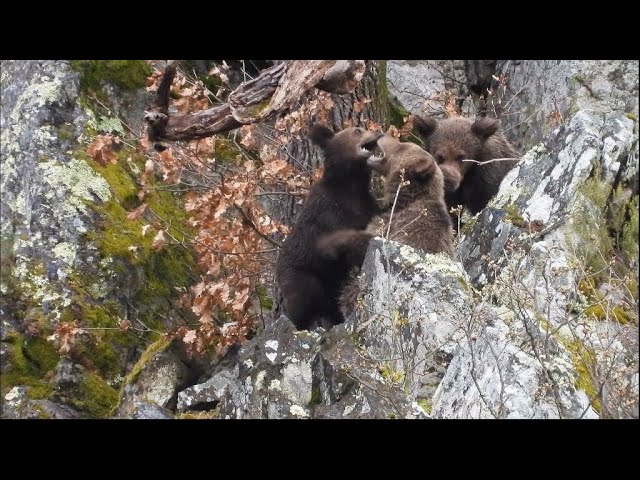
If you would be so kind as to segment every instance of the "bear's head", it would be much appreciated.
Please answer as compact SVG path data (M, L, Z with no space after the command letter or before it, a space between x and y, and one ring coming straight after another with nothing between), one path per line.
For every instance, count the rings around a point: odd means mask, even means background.
M398 187L402 181L408 182L400 190L400 196L403 200L410 201L415 198L427 196L431 198L444 198L444 183L443 174L437 166L434 157L414 143L406 142L401 142L391 135L386 134L377 141L383 156L371 156L367 161L370 168L379 173L385 178L384 187L384 199L387 204L394 201Z
M499 131L500 125L499 120L483 117L474 121L466 118L456 117L438 121L432 118L423 118L413 114L411 120L414 126L425 142L425 147L434 157L445 177L445 184L447 191L454 191L458 189L465 175L477 164L468 160L482 161L482 150L486 141Z
M334 134L332 130L321 124L314 124L310 130L310 137L313 143L321 148L324 153L325 161L325 172L334 172L367 171L367 159L374 156L377 149L377 142L383 133L369 131L359 127L348 128Z

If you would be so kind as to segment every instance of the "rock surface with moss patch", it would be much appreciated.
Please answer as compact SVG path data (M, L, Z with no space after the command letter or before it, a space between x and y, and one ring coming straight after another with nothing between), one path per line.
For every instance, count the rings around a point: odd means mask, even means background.
M637 417L638 405L637 369L638 295L638 187L638 126L621 111L601 113L580 110L562 126L546 137L543 142L527 152L519 163L505 178L497 195L462 236L457 252L474 286L516 312L516 323L521 322L526 328L533 355L547 363L556 355L547 348L553 343L571 365L574 384L587 393L592 407L605 416ZM442 415L452 412L451 407L444 406L439 410ZM552 369L547 372L548 381L554 383ZM518 225L512 220L516 214L522 219ZM459 370L469 368L457 362ZM537 339L539 331L545 332Z
M181 411L215 410L220 418L267 418L271 419L340 418L426 418L426 413L415 403L407 399L400 386L381 374L377 363L371 360L353 341L345 326L337 326L327 333L321 330L316 332L296 331L292 323L284 315L246 344L235 354L227 359L228 365L220 369L206 381L180 392L178 405Z
M72 408L78 417L108 417L118 401L117 390L142 350L179 315L174 303L178 295L173 286L188 287L195 262L192 253L182 247L156 252L151 248L152 239L142 235L140 227L156 218L129 221L125 218L130 210L139 206L137 173L143 171L146 158L128 141L117 148L118 163L103 167L91 159L85 151L98 134L142 135L143 117L151 95L143 89L150 67L143 61L3 61L0 80L2 103L0 115L2 169L0 213L3 219L0 233L2 276L0 280L2 335L0 385L3 398L17 387L33 401L51 402ZM178 196L168 192L151 192L145 201L160 216L178 227L187 218ZM67 357L61 357L54 343L46 340L60 322L75 322L86 331L80 334ZM76 381L55 385L56 373L69 362L80 369ZM117 328L124 318L137 328L126 331Z

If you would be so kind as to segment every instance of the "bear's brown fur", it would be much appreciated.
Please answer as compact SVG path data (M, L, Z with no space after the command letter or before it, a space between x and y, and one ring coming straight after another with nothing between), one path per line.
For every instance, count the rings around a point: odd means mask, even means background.
M351 273L351 278L346 282L341 294L340 305L346 316L353 310L359 289L359 284L356 275L365 255L370 239L375 235L384 236L390 224L389 238L429 253L444 253L451 256L453 249L453 229L444 198L444 182L443 175L431 155L413 143L402 143L390 135L386 135L377 142L383 153L383 158L371 157L368 162L370 166L384 177L384 203L387 208L385 212L370 222L367 230L345 229L328 234L318 239L318 251L327 258L338 261L344 261L356 266ZM349 263L349 257L359 260L359 264L352 260Z
M390 223L389 238L429 253L441 253L452 254L453 236L452 226L444 198L444 178L433 157L417 145L407 142L401 142L388 134L378 140L378 145L384 154L383 158L373 157L368 161L369 165L384 177L384 202L386 211L370 223L366 231L353 229L337 231L324 236L318 240L319 251L331 258L338 258L345 255L355 255L360 259L362 248L366 252L369 240L375 235L384 235Z
M485 117L474 120L460 117L455 117L439 121L432 118L424 118L413 114L411 121L418 132L425 142L425 149L434 156L445 177L445 200L449 208L463 205L473 215L483 209L497 192L503 178L518 162L520 155L504 136L498 120ZM512 160L487 161L506 158Z
M338 304L340 292L353 267L360 267L364 258L364 252L349 252L341 259L333 259L319 253L315 242L323 235L342 229L364 229L379 211L378 204L369 189L371 174L367 161L382 133L369 132L360 128L348 128L336 134L322 125L314 125L310 132L310 139L323 150L325 170L321 179L313 185L303 205L293 228L280 251L276 266L276 278L284 299L284 311L298 329L328 328L345 321Z

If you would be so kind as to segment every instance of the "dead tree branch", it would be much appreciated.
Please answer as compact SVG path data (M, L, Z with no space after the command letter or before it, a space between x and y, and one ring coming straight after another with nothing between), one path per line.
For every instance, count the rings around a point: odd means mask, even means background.
M303 95L313 87L336 93L347 93L353 90L362 77L364 70L364 61L338 61L332 60L306 61L296 60L279 64L265 70L257 77L240 85L230 94L228 103L195 113L170 116L168 112L169 88L174 77L176 68L175 63L168 66L160 83L155 107L144 116L149 126L149 141L166 141L192 140L207 137L237 128L243 125L262 121L287 110Z

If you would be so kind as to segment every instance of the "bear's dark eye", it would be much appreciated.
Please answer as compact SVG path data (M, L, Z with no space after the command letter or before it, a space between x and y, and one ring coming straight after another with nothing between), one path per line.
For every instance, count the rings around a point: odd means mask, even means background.
M438 153L435 157L438 164L440 164L444 162L444 156L439 154Z
M464 155L459 155L456 157L456 161L461 162L466 158Z
M361 134L363 133L363 129L359 128L356 128L355 131L357 134Z

